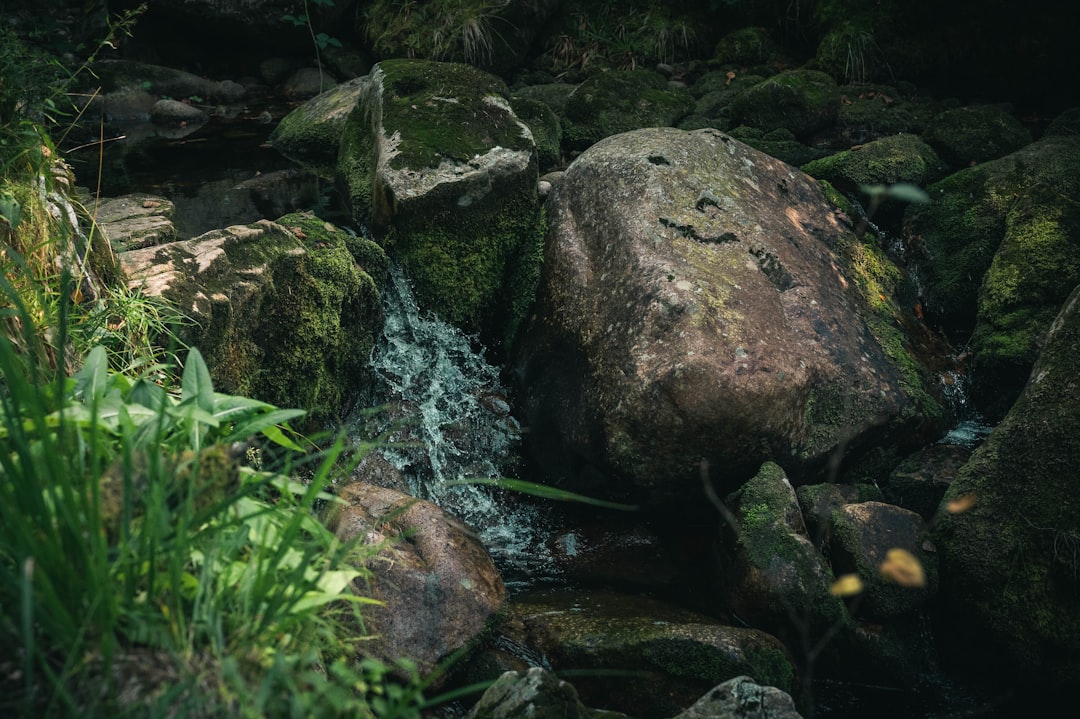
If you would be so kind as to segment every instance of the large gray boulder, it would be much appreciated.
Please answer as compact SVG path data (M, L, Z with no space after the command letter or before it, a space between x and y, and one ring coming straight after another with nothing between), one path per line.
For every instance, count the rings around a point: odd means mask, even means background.
M422 674L432 672L439 660L459 649L478 636L505 599L505 587L495 565L475 534L435 505L391 489L355 482L346 485L338 496L346 503L329 522L343 542L362 537L362 543L378 549L367 563L372 576L356 580L359 594L381 601L381 605L364 607L365 629L375 637L359 646L357 650L390 663L404 656L414 661Z
M1080 389L1076 358L1080 348L1080 290L1079 286L1070 295L1044 338L1044 349L1034 367L1026 387L1010 412L963 468L945 495L945 505L961 510L975 500L967 511L944 512L933 537L941 556L941 599L947 611L939 632L950 659L974 672L1034 688L1058 687L1074 694L1080 687L1080 475Z
M938 432L942 409L928 393L925 373L908 353L899 325L907 319L892 297L891 278L900 274L875 245L858 241L824 199L816 183L802 173L715 130L686 131L656 127L607 138L583 153L568 169L547 203L549 230L537 313L517 359L531 447L554 480L594 492L602 481L650 501L701 507L701 459L708 460L710 477L726 493L750 477L764 461L773 458L800 481L824 473L826 460L843 448L854 455L871 442L887 450L923 441L919 432Z
M487 343L496 345L512 337L533 297L540 259L540 224L535 143L529 130L512 112L503 81L468 65L414 60L387 60L375 66L364 85L359 102L346 123L338 159L337 175L346 193L354 220L372 229L388 252L403 264L412 282L418 305L470 333L480 332Z

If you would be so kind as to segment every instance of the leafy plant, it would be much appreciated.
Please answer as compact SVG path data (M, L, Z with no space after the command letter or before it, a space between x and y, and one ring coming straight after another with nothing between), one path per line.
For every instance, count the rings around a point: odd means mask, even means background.
M499 20L499 11L508 6L508 0L439 0L421 3L414 0L375 0L365 12L365 25L368 38L377 54L388 57L401 56L450 61L458 61L479 65L491 63L495 46L496 24Z
M290 23L296 27L307 27L312 39L315 49L316 62L320 76L320 91L323 91L323 68L320 54L329 47L341 48L342 44L339 40L323 32L316 33L313 27L307 0L304 0L304 12L298 16L286 14L281 17L283 21ZM311 0L317 6L334 7L334 0Z
M307 482L297 482L289 460L267 470L243 464L246 447L264 444L303 460L301 441L286 424L303 413L215 392L206 366L196 348L189 351L177 390L109 370L108 351L94 347L73 377L41 359L41 340L18 292L5 276L0 283L7 318L19 337L0 334L0 643L10 649L0 661L0 714L26 716L113 716L126 712L154 715L174 712L255 716L374 716L370 692L389 692L386 674L352 660L359 607L369 601L351 592L352 581L363 574L364 550L340 542L316 517L315 504L336 501L326 491L344 448L340 441L325 451ZM62 314L57 342L66 343L67 325ZM415 692L405 705L414 706L423 699Z
M602 3L571 2L566 5L563 14L562 32L552 37L547 52L557 73L576 68L584 70L597 63L624 69L634 69L659 63L671 63L686 59L697 49L698 37L695 28L703 23L702 9L642 2L638 0L606 0Z

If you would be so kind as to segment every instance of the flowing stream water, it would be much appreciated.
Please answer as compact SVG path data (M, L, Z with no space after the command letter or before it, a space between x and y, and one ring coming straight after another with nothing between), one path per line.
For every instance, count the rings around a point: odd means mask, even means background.
M496 562L510 587L550 575L551 560L547 545L550 533L545 507L495 487L456 483L468 479L496 479L514 474L519 453L520 427L510 412L497 367L489 364L475 341L452 326L418 309L409 283L402 269L394 266L383 298L385 326L370 362L375 375L373 404L383 409L377 416L364 411L350 423L354 431L365 433L393 431L395 440L382 443L375 449L406 477L412 495L429 500L472 527Z

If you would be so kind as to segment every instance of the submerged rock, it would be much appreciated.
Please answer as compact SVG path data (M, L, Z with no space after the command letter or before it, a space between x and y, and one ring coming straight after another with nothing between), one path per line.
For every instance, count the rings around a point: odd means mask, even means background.
M553 592L516 597L509 602L501 631L517 644L533 647L556 672L565 669L597 670L595 676L585 671L573 682L585 705L619 711L644 719L657 719L679 713L720 682L742 675L754 676L758 682L791 691L796 674L781 643L772 636L754 629L727 626L714 619L644 598L598 591L581 592Z

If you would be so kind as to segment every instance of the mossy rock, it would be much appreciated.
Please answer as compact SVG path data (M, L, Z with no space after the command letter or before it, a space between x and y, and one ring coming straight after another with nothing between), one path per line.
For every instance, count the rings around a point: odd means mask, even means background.
M633 683L622 677L605 676L603 671L577 676L574 683L584 703L657 719L677 714L718 683L742 675L751 675L761 683L792 692L796 673L786 649L775 637L756 629L727 626L714 619L646 598L601 591L578 592L556 591L521 596L508 602L503 632L513 640L527 645L542 653L556 672L564 669L627 670L636 673Z
M801 167L804 172L820 180L826 181L839 190L849 193L859 192L861 187L907 183L921 187L941 178L945 171L945 165L930 146L914 135L898 134L870 142L855 149L847 150L809 162ZM874 207L873 221L880 224L884 220L898 219L906 204L887 197Z
M195 320L195 324L182 328L182 340L203 352L217 391L253 397L279 406L306 409L311 428L321 428L328 422L337 421L358 397L369 377L367 360L382 326L380 293L373 279L359 267L348 247L350 234L308 213L283 216L278 223L265 221L218 230L184 241L124 253L121 258L133 284L169 300Z
M782 72L749 88L734 99L731 105L732 117L736 122L766 131L781 128L789 130L797 137L806 137L834 122L840 105L840 94L838 86L831 76L821 71L801 69Z
M719 64L731 64L745 66L758 65L766 62L776 54L778 49L776 44L765 29L761 27L746 27L726 34L717 42L713 54L713 61Z
M784 128L779 128L769 131L765 131L744 125L730 130L728 134L735 138L760 151L794 166L804 165L822 157L825 151L817 148L810 147L798 141L792 132Z
M738 522L737 543L732 568L724 570L725 580L738 582L730 588L736 612L753 626L759 626L789 643L797 644L800 633L805 631L820 636L830 631L853 630L853 624L841 600L828 594L833 577L830 567L807 535L806 526L796 494L782 468L772 462L765 462L755 476L725 500L732 509ZM799 621L795 621L791 613L791 607L800 607Z
M923 133L923 139L937 150L940 155L951 164L958 167L989 161L1019 150L1032 141L1031 133L1013 116L999 107L990 105L973 105L946 110L935 117Z
M570 150L583 150L605 137L640 128L673 126L683 117L693 110L694 100L688 89L671 85L661 74L647 70L626 70L600 73L583 82L567 99L563 117L563 139L565 147Z
M841 103L837 113L836 126L837 134L853 144L860 144L875 139L901 133L921 134L940 110L938 103L928 99L914 97L894 86L879 85L849 85L841 87Z
M1008 156L958 172L927 188L934 204L909 208L905 216L905 236L910 246L923 249L918 263L925 307L942 327L956 347L972 344L975 406L992 417L1001 417L1016 398L1038 353L1040 338L1067 295L1080 279L1080 188L1080 138L1053 135Z
M842 22L828 31L819 43L815 57L817 67L843 83L865 83L882 77L888 73L889 67L872 33L858 23Z
M338 158L338 174L355 221L371 228L388 254L406 268L420 305L469 333L478 333L489 347L509 342L532 299L539 270L542 224L537 193L538 168L533 133L510 109L505 82L468 65L415 60L389 60L375 66L360 100L346 125Z
M274 149L293 160L313 168L324 175L332 175L347 118L359 100L366 78L358 78L335 87L302 104L283 118L270 136L270 142Z
M559 117L564 113L567 101L571 94L577 89L577 85L568 83L558 82L527 86L517 89L513 93L513 99L530 99L538 101L546 105Z
M1080 385L1077 381L1076 358L1080 348L1080 292L1078 288L1068 297L1044 339L1045 347L1034 367L1028 384L1010 412L962 469L944 497L946 502L964 498L976 500L966 512L943 514L932 538L941 555L942 595L947 611L939 633L948 658L980 675L1023 685L1027 689L1063 688L1073 693L1080 687L1080 571L1076 547L1080 545L1080 490L1076 468L1080 461Z
M528 125L532 132L536 147L538 163L540 173L546 172L560 165L562 130L558 116L549 106L538 100L516 96L511 98L511 104L515 114Z

